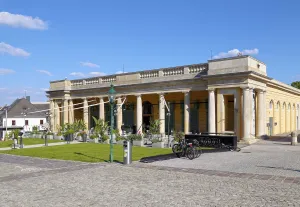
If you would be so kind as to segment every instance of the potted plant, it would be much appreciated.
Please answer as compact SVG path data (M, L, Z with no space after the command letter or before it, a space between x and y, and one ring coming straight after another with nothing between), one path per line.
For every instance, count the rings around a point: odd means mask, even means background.
M47 139L54 139L53 133L51 132L47 132L46 137L47 135Z
M152 147L155 148L164 148L164 142L160 139L155 138L151 140L152 144Z
M154 139L159 139L161 137L160 132L160 125L161 123L159 119L155 119L157 120L151 120L150 123L149 131L151 135L151 138Z
M74 127L74 125L67 123L64 125L63 135L65 139L65 141L69 142L72 141L73 141Z
M33 126L32 129L32 138L39 138L37 137L38 133L38 127L37 126Z
M90 136L91 141L95 143L99 143L99 137L97 135L93 134L91 135Z
M132 134L128 136L127 139L131 141L134 146L142 146L144 145L143 140L143 138L141 134Z
M103 143L105 141L110 138L105 134L108 128L108 123L106 122L102 119L98 119L94 117L93 116L94 123L95 121L94 134L98 137L100 136Z
M173 137L174 135L174 138L171 143L171 148L175 143L179 143L180 141L180 140L184 139L184 135L186 135L182 132L179 132L175 131Z
M126 137L122 136L117 136L116 139L116 143L119 145L123 145L124 141L127 140Z
M109 144L110 142L110 137L108 135L104 134L101 138L102 143Z

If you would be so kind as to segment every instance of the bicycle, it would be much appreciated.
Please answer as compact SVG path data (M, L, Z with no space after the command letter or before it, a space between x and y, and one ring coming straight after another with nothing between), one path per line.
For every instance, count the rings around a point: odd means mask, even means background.
M194 147L192 143L186 143L186 140L182 138L178 144L174 144L172 148L173 153L179 158L185 156L189 159L191 160L195 158L200 156L197 149Z

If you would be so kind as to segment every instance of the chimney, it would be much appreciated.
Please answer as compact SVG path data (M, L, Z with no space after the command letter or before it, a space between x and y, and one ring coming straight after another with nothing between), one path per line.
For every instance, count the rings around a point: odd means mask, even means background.
M30 103L30 96L26 96L26 101L27 99Z

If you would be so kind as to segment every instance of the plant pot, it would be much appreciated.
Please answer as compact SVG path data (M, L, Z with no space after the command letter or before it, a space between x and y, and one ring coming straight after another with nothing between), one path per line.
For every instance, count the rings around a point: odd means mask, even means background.
M99 139L98 138L94 138L93 141L95 143L99 143Z
M47 139L52 140L54 138L53 135L47 135Z
M143 140L134 140L133 143L134 146L144 146L144 144Z
M155 142L157 143L152 143L152 147L155 148L164 148L164 142Z
M32 134L31 137L33 138L37 138L37 134Z
M150 137L153 139L160 139L161 137L161 135L159 134L154 134Z
M120 140L116 142L116 144L121 145L123 145L124 141L125 140Z

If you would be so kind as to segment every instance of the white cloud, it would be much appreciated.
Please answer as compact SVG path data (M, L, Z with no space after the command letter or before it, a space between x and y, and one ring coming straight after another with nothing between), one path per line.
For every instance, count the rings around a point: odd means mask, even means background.
M52 75L49 71L45 70L35 70L38 72L45 74L49 76L53 76Z
M100 72L90 72L89 75L92 76L104 76L107 74Z
M40 30L44 30L48 29L48 24L44 21L37 17L34 18L30 16L27 16L19 14L12 14L8 12L0 12L0 24L7 25L13 27L20 27L29 29Z
M41 91L48 91L50 89L46 88L40 88Z
M255 49L246 49L242 51L237 50L239 49L234 49L227 52L222 52L215 56L213 56L213 60L214 59L224 58L237 56L238 54L247 55L255 55L259 53L259 51L256 47Z
M3 88L5 87L1 88L0 87L0 91L6 90L8 88Z
M10 69L0 68L0 75L4 75L14 73L15 71Z
M73 72L69 74L72 76L82 77L86 77L84 76L86 75L80 72Z
M9 54L13 56L21 56L26 57L31 56L29 55L31 54L26 51L20 48L17 48L3 42L0 42L0 54Z
M128 72L118 71L117 70L116 74L121 74L126 73Z
M80 62L81 66L93 68L99 68L100 66L96 64L89 62Z

